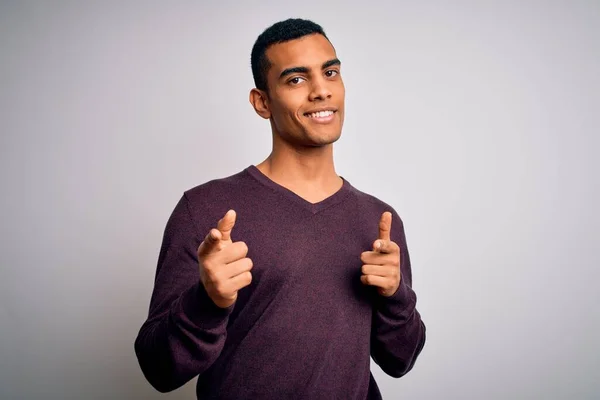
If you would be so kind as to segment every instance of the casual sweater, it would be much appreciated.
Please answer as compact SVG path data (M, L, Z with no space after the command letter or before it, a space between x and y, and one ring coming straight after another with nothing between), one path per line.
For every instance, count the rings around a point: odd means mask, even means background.
M135 340L135 351L144 376L156 390L163 392L173 391L198 375L196 392L198 399L381 399L381 394L370 370L370 356L389 376L400 377L411 369L425 342L425 327L416 308L416 296L411 287L411 267L402 220L392 207L373 196L357 190L344 178L342 188L322 201L312 203L267 177L253 164L236 174L207 182L184 192L167 222L159 255L148 317ZM230 239L245 242L253 264L251 283L238 291L237 301L228 308L219 308L208 296L200 280L197 249L204 238L230 208L238 214ZM361 283L361 252L372 250L379 233L379 220L384 210L392 213L391 240L400 246L401 284L393 296L383 297L374 287Z

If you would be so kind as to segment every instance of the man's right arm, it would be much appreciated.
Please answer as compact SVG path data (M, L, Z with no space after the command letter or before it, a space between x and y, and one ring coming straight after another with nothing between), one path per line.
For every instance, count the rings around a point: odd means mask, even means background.
M226 329L229 316L233 308L233 304L226 308L218 307L208 295L200 278L197 250L200 241L199 234L190 214L187 197L184 195L176 206L167 223L159 256L148 317L142 326L135 341L135 351L141 368L146 378L155 389L161 392L169 392L183 385L191 379L207 370L220 355L226 338Z

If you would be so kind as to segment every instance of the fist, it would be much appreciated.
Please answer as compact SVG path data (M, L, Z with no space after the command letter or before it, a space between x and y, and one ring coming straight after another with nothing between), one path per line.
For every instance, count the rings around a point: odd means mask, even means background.
M218 307L225 308L230 306L236 301L238 291L251 283L252 277L250 270L253 266L252 260L246 257L248 250L247 245L241 241L235 242L231 241L231 232L235 224L236 214L234 210L230 210L217 222L217 227L210 230L203 241L199 246L197 251L201 281L208 295Z

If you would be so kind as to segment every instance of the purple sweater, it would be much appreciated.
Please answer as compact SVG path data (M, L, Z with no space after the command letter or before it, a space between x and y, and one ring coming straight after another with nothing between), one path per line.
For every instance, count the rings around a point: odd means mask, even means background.
M143 373L154 388L162 392L172 391L197 376L197 398L205 399L381 399L380 391L370 371L370 356L389 376L400 377L411 369L425 342L425 327L416 308L416 296L411 287L411 268L402 221L392 207L372 196L357 190L345 178L341 189L322 201L313 204L271 180L254 166L250 166L235 175L210 181L185 192L167 222L158 261L148 318L141 328L135 343L135 350ZM231 236L233 241L245 241L253 263L251 284L239 290L236 302L227 309L218 308L208 296L199 278L197 247L228 209L235 209L237 217ZM375 287L362 284L360 253L371 250L378 235L378 221L385 210L392 212L391 239L401 247L401 282L396 294L386 298L378 294Z

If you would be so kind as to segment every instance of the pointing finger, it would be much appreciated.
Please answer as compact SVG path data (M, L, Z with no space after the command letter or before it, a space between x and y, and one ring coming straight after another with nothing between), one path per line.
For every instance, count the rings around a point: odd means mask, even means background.
M217 245L220 241L222 236L221 232L217 229L211 229L203 241L200 245L198 249L198 256L206 255L217 249Z
M390 240L385 240L377 239L373 244L373 251L381 253L393 253L397 251L399 251L399 246L394 242Z

